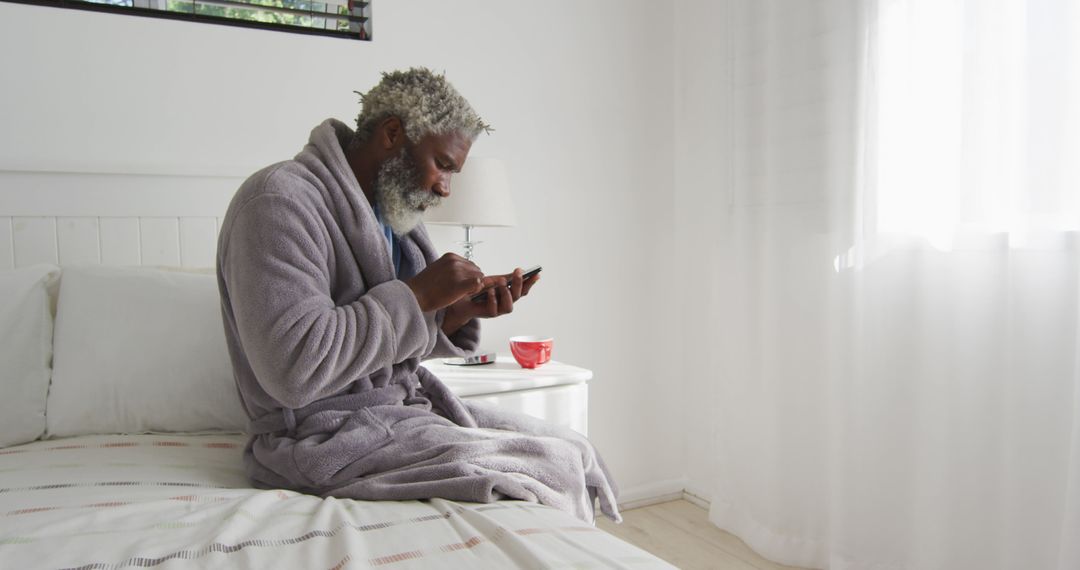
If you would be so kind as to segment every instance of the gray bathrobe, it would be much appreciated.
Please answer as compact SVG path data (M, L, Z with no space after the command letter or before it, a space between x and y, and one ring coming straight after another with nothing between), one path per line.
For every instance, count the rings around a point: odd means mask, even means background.
M218 276L226 336L241 399L250 419L251 440L245 452L246 471L257 486L289 488L325 496L374 500L440 498L480 502L509 498L547 503L591 522L595 498L606 515L618 520L613 482L591 444L581 434L522 415L461 401L419 363L430 357L470 354L479 342L479 322L474 320L449 337L441 331L442 311L422 313L410 289L396 275L385 237L342 152L353 132L339 121L327 120L312 131L308 145L291 161L275 164L250 176L235 195L223 223L218 246ZM437 256L422 224L400 240L402 280L416 274Z

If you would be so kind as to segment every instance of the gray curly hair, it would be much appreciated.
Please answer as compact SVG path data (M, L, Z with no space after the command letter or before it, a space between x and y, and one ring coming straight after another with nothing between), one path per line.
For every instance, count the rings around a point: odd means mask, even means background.
M491 127L482 121L470 105L443 76L421 67L402 71L385 72L380 82L366 93L355 92L360 96L362 109L357 119L356 139L360 142L368 141L379 123L392 116L402 120L407 138L414 143L428 135L462 131L474 141L481 132L491 132Z

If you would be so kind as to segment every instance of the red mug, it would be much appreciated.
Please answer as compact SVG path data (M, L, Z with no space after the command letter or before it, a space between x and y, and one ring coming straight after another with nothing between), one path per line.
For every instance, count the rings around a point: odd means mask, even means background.
M530 336L516 336L510 338L510 346L513 357L523 368L529 369L533 369L549 361L551 357L553 343L553 339L548 337Z

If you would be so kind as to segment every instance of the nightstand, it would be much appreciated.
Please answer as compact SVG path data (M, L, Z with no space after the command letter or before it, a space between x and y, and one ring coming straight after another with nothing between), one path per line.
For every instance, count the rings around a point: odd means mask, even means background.
M493 404L503 408L535 416L553 423L565 426L587 435L588 383L594 374L589 370L555 361L551 361L531 370L521 368L511 356L499 354L495 363L469 366L444 365L439 358L421 363L445 383L454 393L463 399Z

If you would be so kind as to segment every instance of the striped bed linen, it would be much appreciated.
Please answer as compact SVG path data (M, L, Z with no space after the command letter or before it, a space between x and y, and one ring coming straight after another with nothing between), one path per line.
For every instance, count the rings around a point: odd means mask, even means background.
M68 568L108 570L130 568L285 568L341 570L352 568L576 568L672 568L658 558L554 508L518 501L478 504L435 499L428 501L374 502L320 498L281 490L250 489L241 465L244 435L118 435L90 436L36 442L0 450L0 568Z

